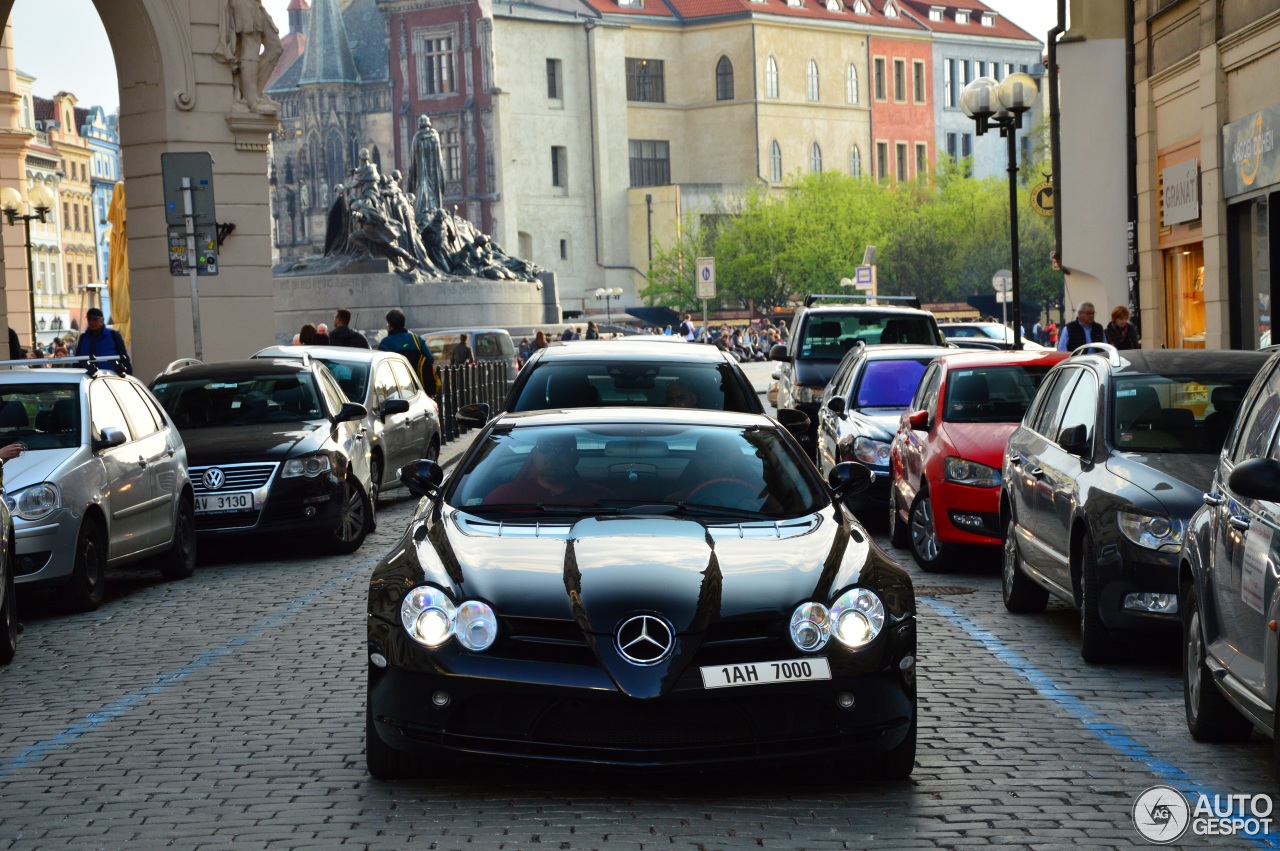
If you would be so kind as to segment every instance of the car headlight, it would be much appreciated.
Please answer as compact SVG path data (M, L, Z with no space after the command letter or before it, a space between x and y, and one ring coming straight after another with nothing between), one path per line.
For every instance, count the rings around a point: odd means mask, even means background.
M880 466L887 466L890 458L890 443L862 436L858 436L853 443L854 455L857 460L867 464L872 464Z
M1184 524L1182 520L1162 515L1154 516L1121 511L1117 513L1118 524L1121 532L1128 540L1139 546L1163 552L1175 553L1181 551L1184 532Z
M831 620L828 609L821 603L807 602L797 607L792 616L790 624L790 635L795 646L802 651L809 652L818 650L825 646L831 635Z
M47 516L60 506L60 496L57 488L53 483L44 482L5 495L6 503L13 514L25 520L37 520Z
M821 404L824 387L797 385L794 390L796 401L800 403L813 404Z
M313 478L327 472L332 468L328 455L318 454L288 460L284 463L281 474L281 478L299 477L303 476Z
M852 649L856 649L870 644L882 631L885 620L885 610L879 597L871 590L864 588L854 588L841 595L830 609L830 618L832 625L832 632L839 642Z
M478 652L488 649L497 637L497 617L490 606L480 601L465 601L459 607L441 590L432 586L420 586L411 590L402 601L400 612L402 625L411 638L420 644L433 648L439 647L455 636L463 647Z
M944 465L944 478L949 482L980 487L999 487L1002 481L1000 470L972 461L953 456L945 458Z

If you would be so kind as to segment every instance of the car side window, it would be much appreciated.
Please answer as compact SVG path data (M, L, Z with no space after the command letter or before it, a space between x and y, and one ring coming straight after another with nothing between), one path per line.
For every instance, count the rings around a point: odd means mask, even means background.
M147 404L134 386L127 381L109 378L104 381L111 389L132 427L134 435L139 439L155 434L160 429L160 425Z
M321 395L327 399L327 403L331 411L336 414L347 400L345 394L336 380L327 369L320 369L319 374L318 388ZM361 404L363 400L351 400Z
M1260 456L1268 445L1270 441L1280 414L1280 369L1273 370L1255 396L1250 409L1238 417L1235 429L1235 445L1231 456L1233 463Z
M407 400L413 400L422 390L421 385L405 363L393 360L390 364L398 389L398 397Z
M854 357L849 360L848 367L840 378L839 382L836 386L835 395L844 397L848 397L858 374L861 370L862 366L865 362L865 358L859 357Z
M374 384L374 403L380 408L386 401L397 398L398 388L390 361L379 365L375 373Z
M128 438L131 434L130 426L120 405L109 389L105 380L91 382L89 390L90 411L94 439L100 439L106 428L119 428Z
M928 369L917 390L911 405L911 410L929 410L931 420L936 418L937 403L942 377L942 368L937 364L931 364Z
M1080 369L1061 370L1052 386L1048 388L1031 425L1033 430L1053 440L1058 436L1055 430L1059 422L1062 411L1080 375Z
M1083 425L1085 429L1084 442L1092 442L1097 418L1098 396L1097 382L1093 374L1086 370L1082 371L1062 415L1060 425L1056 427L1057 434L1051 432L1047 435L1056 442L1060 437L1062 432Z

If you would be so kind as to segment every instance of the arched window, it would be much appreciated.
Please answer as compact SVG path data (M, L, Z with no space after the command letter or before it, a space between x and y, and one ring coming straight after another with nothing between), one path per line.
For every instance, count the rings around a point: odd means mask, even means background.
M716 65L716 100L732 100L734 96L733 66L727 56L721 56Z
M850 63L847 70L846 89L847 103L851 105L859 103L858 80L856 64Z
M774 56L770 55L767 60L766 69L766 97L775 98L779 98L778 71L777 64Z
M858 146L854 145L851 150L850 157L850 175L856 178L862 176L861 154Z
M820 148L817 142L813 142L811 149L811 160L810 164L811 172L819 174L822 170L822 160Z
M783 173L782 166L782 157L779 143L775 140L771 142L769 158L770 170L770 180L773 182L781 182Z
M807 87L808 100L813 101L819 100L819 76L818 67L816 61L812 59L808 62Z

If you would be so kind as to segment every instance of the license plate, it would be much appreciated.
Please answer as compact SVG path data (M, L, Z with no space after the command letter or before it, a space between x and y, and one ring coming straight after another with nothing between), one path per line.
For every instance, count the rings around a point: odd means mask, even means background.
M248 511L252 510L254 505L253 492L246 491L244 492L234 492L197 496L195 502L195 513L214 513Z
M704 684L706 689L783 682L832 679L827 658L815 657L808 659L706 667L700 669Z

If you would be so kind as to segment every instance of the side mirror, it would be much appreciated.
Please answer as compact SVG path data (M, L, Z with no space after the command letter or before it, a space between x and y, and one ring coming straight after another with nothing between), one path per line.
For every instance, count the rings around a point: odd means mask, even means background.
M869 467L857 462L842 462L833 467L828 476L827 483L834 499L841 500L850 495L864 491L875 481L876 475Z
M811 422L807 414L801 410L784 408L777 411L777 421L793 434L797 436L802 436L808 432Z
M112 427L107 427L102 430L101 437L93 442L93 449L96 451L122 445L127 442L127 437L121 429Z
M781 374L779 370L774 370L771 374L771 380L777 381L781 379Z
M774 344L769 351L769 359L774 361L787 362L791 362L791 358L787 351L786 345L780 344Z
M392 399L385 402L382 407L380 412L380 416L384 421L387 416L392 415L406 413L411 409L408 401L404 399Z
M1239 463L1227 478L1227 486L1239 496L1251 499L1259 499L1274 502L1280 502L1280 461L1267 458L1255 458Z
M342 405L334 419L334 423L339 423L364 419L368 414L368 410L364 405L352 402L347 402Z
M1087 438L1087 431L1085 425L1079 424L1062 430L1057 441L1060 447L1070 454L1085 458L1092 457L1092 444Z
M912 430L919 430L926 431L930 428L929 415L927 410L920 410L910 414L907 419L909 426Z
M846 409L846 400L842 397L834 396L827 402L827 408L836 415L843 415Z
M426 459L419 459L401 468L398 480L415 496L437 499L440 494L440 487L444 479L444 470L437 462Z
M458 409L455 416L459 424L469 426L482 426L487 423L490 417L490 411L488 403L475 403L462 406Z

